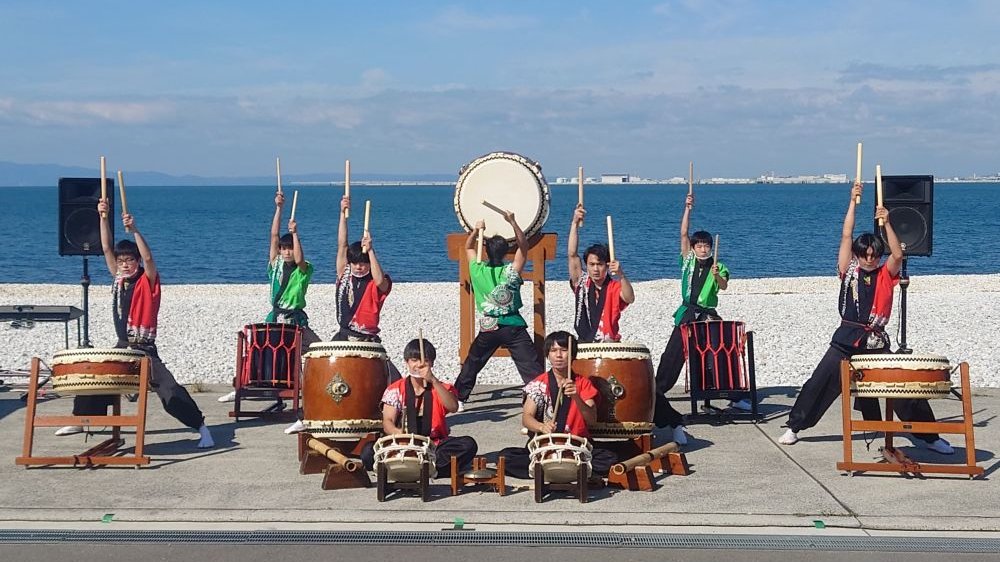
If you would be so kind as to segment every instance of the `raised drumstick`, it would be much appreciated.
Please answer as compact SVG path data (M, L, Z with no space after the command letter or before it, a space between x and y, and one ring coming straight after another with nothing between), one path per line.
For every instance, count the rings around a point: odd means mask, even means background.
M502 215L506 216L507 212L503 209L502 209L495 205L483 199L482 204L488 208Z
M107 201L107 189L106 166L106 160L104 156L100 156L100 173L101 195L101 200ZM102 211L101 218L107 218L107 213Z
M693 161L689 161L689 175L688 184L689 188L688 195L693 195Z
M293 201L290 218L291 221L294 221L296 212L298 191L296 189L293 193Z
M477 261L481 262L483 261L482 257L483 249L484 238L484 234L485 226L483 229L479 230L478 234L477 247Z
M277 186L277 192L282 194L282 179L281 174L280 157L276 157L276 164Z
M422 327L418 329L418 341L420 357L421 364L425 363L424 340L422 333Z
M861 183L862 165L862 142L858 142L857 145L856 173L855 182L857 183ZM856 204L861 204L861 198L862 197L858 196L854 199Z
M720 235L716 233L714 242L713 253L713 265L718 265L718 252Z
M615 256L614 242L612 220L612 216L607 216L607 229L608 241L609 253L610 261L616 261Z
M365 236L369 235L370 208L371 208L370 200L366 200L365 206L364 225L363 232ZM367 249L363 247L363 253L367 253Z
M122 215L128 214L127 201L126 202L125 186L123 178L123 174L121 170L117 170L117 176L119 187L121 202ZM131 232L131 229L129 227L125 227L126 233Z
M578 169L578 205L583 208L584 205L584 183L583 168L581 165ZM578 224L578 227L582 227L584 222L581 218Z
M350 160L345 160L345 171L344 194L345 197L350 198L350 177L351 173ZM344 210L344 214L345 218L349 218L349 208Z
M882 180L881 167L879 163L876 167L876 209L883 206L883 193ZM880 218L878 222L880 227L884 225L884 220Z

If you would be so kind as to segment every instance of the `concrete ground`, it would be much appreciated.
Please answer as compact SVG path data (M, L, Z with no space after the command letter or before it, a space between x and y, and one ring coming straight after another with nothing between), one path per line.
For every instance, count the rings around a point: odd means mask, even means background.
M394 497L380 504L373 489L321 490L321 475L299 475L295 439L281 432L287 422L232 421L228 416L231 405L215 401L228 387L202 387L194 396L206 414L218 445L212 450L196 450L196 435L165 414L154 394L150 396L146 451L153 459L148 467L84 469L61 467L25 468L14 464L23 443L25 403L19 399L20 391L0 391L0 461L0 528L151 529L439 529L452 527L456 517L477 530L556 530L637 532L904 534L946 536L1000 536L1000 482L996 478L1000 434L994 428L1000 405L1000 391L991 389L974 392L977 463L987 471L984 478L928 475L921 478L879 473L846 476L835 468L843 453L838 401L817 428L801 434L802 442L788 448L775 443L796 390L784 388L762 388L762 410L768 415L765 423L689 424L690 442L684 449L693 472L689 476L660 475L655 492L631 492L610 488L594 491L585 505L567 496L555 496L536 504L528 481L510 480L516 488L504 498L494 493L473 491L452 498L447 478L435 480L428 504L414 496ZM519 429L519 390L512 387L478 387L464 412L450 417L453 435L472 435L486 454L525 443ZM88 446L83 435L56 438L48 427L36 431L35 455L80 453ZM948 436L957 451L948 458L913 446L905 439L898 444L918 462L961 463L966 455L962 436ZM70 398L42 401L41 414L69 414ZM958 400L933 401L939 419L960 415ZM877 441L867 450L864 441L855 442L856 461L879 458ZM685 413L690 407L679 393L674 406ZM658 443L670 434L655 434ZM103 436L90 436L91 445Z

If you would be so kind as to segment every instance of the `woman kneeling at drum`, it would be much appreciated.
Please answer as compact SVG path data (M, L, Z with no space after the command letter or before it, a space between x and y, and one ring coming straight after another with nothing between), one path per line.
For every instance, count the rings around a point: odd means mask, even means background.
M451 457L457 457L460 470L468 470L478 450L478 445L472 437L450 437L445 415L458 411L458 402L455 388L450 384L441 381L433 374L433 366L436 356L436 351L433 345L426 340L413 339L404 347L404 357L409 375L389 385L382 396L383 431L388 435L414 434L429 437L436 446L435 464L439 475L449 474ZM360 452L365 468L372 471L374 464L374 446L370 443Z
M529 441L541 434L557 433L589 438L588 425L593 424L597 421L596 401L599 393L588 377L573 374L569 368L572 362L571 353L575 356L576 338L564 330L548 334L544 342L544 351L551 367L549 371L542 373L524 387L526 399L523 405L522 424L529 432ZM529 478L530 453L527 448L513 447L504 449L498 453L506 458L506 472L513 477L525 479ZM613 452L602 449L594 449L591 461L594 474L605 476L618 458Z
M884 263L879 264L884 249L883 242L875 233L865 233L852 240L855 218L856 201L861 197L862 185L856 182L853 186L848 209L844 220L838 256L838 270L841 281L839 300L841 324L834 333L830 346L811 376L803 386L790 413L786 431L779 439L780 444L791 445L798 441L798 432L813 427L841 393L840 362L856 354L889 353L890 342L885 330L892 309L893 289L900 282L899 273L904 255L899 241L888 218L888 211L883 207L876 208L875 218L883 221L890 254ZM894 399L893 408L900 421L932 422L936 419L926 399ZM877 420L882 417L877 398L856 398L854 408L861 411L865 420ZM917 441L942 454L952 454L953 450L949 443L935 434L913 434Z

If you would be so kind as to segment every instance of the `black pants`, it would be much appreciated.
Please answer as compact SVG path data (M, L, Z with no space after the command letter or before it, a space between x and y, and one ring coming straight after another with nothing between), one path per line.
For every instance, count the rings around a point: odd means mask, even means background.
M527 447L509 447L500 451L499 456L505 457L505 473L510 476L522 479L530 479L529 471L530 461L530 455ZM606 478L612 466L619 461L615 452L605 449L599 448L595 446L592 452L591 466L593 474Z
M176 382L175 378L158 356L155 345L148 346L129 346L133 349L146 353L151 361L150 388L157 393L166 412L187 426L193 429L198 429L204 424L204 416L199 408L186 389ZM108 407L112 405L116 396L112 395L96 395L92 396L78 396L74 397L73 416L93 416L106 415Z
M841 394L842 386L840 371L841 360L851 358L850 352L832 344L815 369L812 375L803 386L797 397L789 416L786 426L796 432L815 426L824 414ZM935 422L935 417L927 399L893 399L893 410L900 421ZM855 398L854 409L861 412L863 419L873 421L882 419L880 405L877 398ZM914 437L930 443L939 439L939 434L913 434Z
M435 464L438 478L450 477L450 465L452 456L457 457L459 471L465 471L469 470L478 451L478 445L472 437L466 436L459 437L447 437L441 440L436 446ZM370 442L363 447L360 457L366 470L374 470L374 444Z
M498 348L502 346L509 351L517 369L525 384L537 377L544 369L539 360L536 349L525 327L519 326L500 326L496 331L480 331L472 343L455 385L460 401L467 401L475 385L477 376Z
M680 327L675 325L673 330L666 346L660 358L655 378L656 385L654 406L654 422L657 427L675 427L683 424L683 416L670 403L664 395L676 384L684 365L683 340Z

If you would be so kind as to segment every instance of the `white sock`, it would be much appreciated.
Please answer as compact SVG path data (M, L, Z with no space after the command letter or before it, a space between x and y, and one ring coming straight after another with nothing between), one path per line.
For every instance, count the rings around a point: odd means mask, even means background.
M785 433L778 439L778 443L785 445L791 445L797 443L799 439L796 432L791 429L787 429Z
M212 436L206 424L203 423L199 429L200 439L197 445L198 448L209 448L214 447L215 444Z

